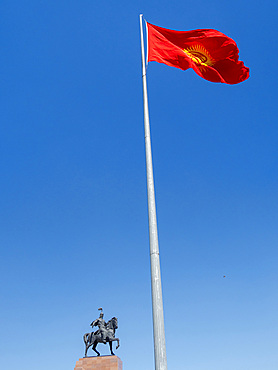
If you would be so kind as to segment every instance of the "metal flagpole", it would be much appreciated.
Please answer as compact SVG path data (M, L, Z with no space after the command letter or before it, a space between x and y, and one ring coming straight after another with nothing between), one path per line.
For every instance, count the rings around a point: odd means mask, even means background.
M167 364L165 338L163 309L162 290L160 269L159 250L155 199L153 171L151 145L149 115L147 89L146 73L145 56L142 20L143 16L141 13L140 18L141 44L142 66L143 91L144 109L145 146L146 156L147 187L148 199L149 232L150 251L151 271L152 300L153 322L154 347L155 363L155 370L167 370Z

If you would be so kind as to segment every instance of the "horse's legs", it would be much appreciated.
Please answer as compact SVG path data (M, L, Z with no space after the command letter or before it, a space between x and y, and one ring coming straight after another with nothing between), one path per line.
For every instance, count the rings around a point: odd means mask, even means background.
M113 352L112 345L112 341L109 341L109 343L111 355L115 355Z
M117 340L117 344L116 349L118 349L120 345L119 340L119 338L114 338Z
M98 354L96 355L100 356L100 353L96 350L97 342L95 342L92 348L92 350L93 350Z
M109 344L110 343L114 341L117 341L117 344L116 349L118 349L120 345L119 340L119 338L110 338L109 340Z
M93 343L88 342L90 343L87 342L87 344L85 341L85 347L86 345L85 352L85 356L83 357L87 357L87 353L88 349L92 346Z
M89 338L89 334L85 334L83 338L84 339L85 347L85 356L83 357L87 357L87 353L88 349L89 348L91 344L90 345L90 340L87 338Z
M116 349L118 349L120 345L119 340L119 338L114 338L113 341L117 341L117 344Z

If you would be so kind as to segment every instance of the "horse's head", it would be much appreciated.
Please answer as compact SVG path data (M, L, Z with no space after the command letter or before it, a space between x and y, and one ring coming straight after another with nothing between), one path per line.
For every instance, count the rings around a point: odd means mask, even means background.
M108 329L112 329L116 330L118 327L118 319L115 317L112 318L112 319L107 322L107 327Z
M115 317L113 317L112 320L114 328L117 329L118 327L118 319Z

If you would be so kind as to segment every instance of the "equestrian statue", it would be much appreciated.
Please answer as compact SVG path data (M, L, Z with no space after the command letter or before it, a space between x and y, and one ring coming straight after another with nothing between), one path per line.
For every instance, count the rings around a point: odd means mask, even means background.
M83 337L85 345L85 357L87 357L87 353L88 349L92 346L92 350L96 352L98 357L100 354L96 349L97 344L100 343L106 344L107 342L109 343L111 355L114 355L112 348L112 342L117 341L116 349L118 349L120 345L119 342L119 338L115 338L115 332L118 327L118 318L114 317L106 323L102 316L104 316L102 308L98 308L101 311L99 317L89 325L93 327L98 326L98 330L90 333L86 333Z

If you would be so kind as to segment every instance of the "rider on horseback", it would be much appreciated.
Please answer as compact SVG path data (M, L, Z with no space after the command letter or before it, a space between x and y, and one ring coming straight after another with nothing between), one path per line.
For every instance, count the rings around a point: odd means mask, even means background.
M95 333L96 334L100 333L102 338L103 343L106 344L107 331L106 327L106 323L104 319L103 318L104 314L103 313L102 308L99 308L99 310L101 310L99 318L95 320L90 324L92 327L97 326L99 327L99 331L98 329Z
M92 346L92 350L97 353L98 357L100 354L96 349L98 343L105 343L103 344L109 343L111 355L114 355L112 347L112 344L115 340L117 343L116 349L118 349L120 345L119 338L115 338L115 332L118 327L118 318L114 317L106 323L103 318L102 308L100 308L101 312L99 318L95 320L90 324L92 327L97 326L100 328L97 331L89 333L84 334L83 339L86 347L85 350L85 357L87 357L87 353L88 349Z

